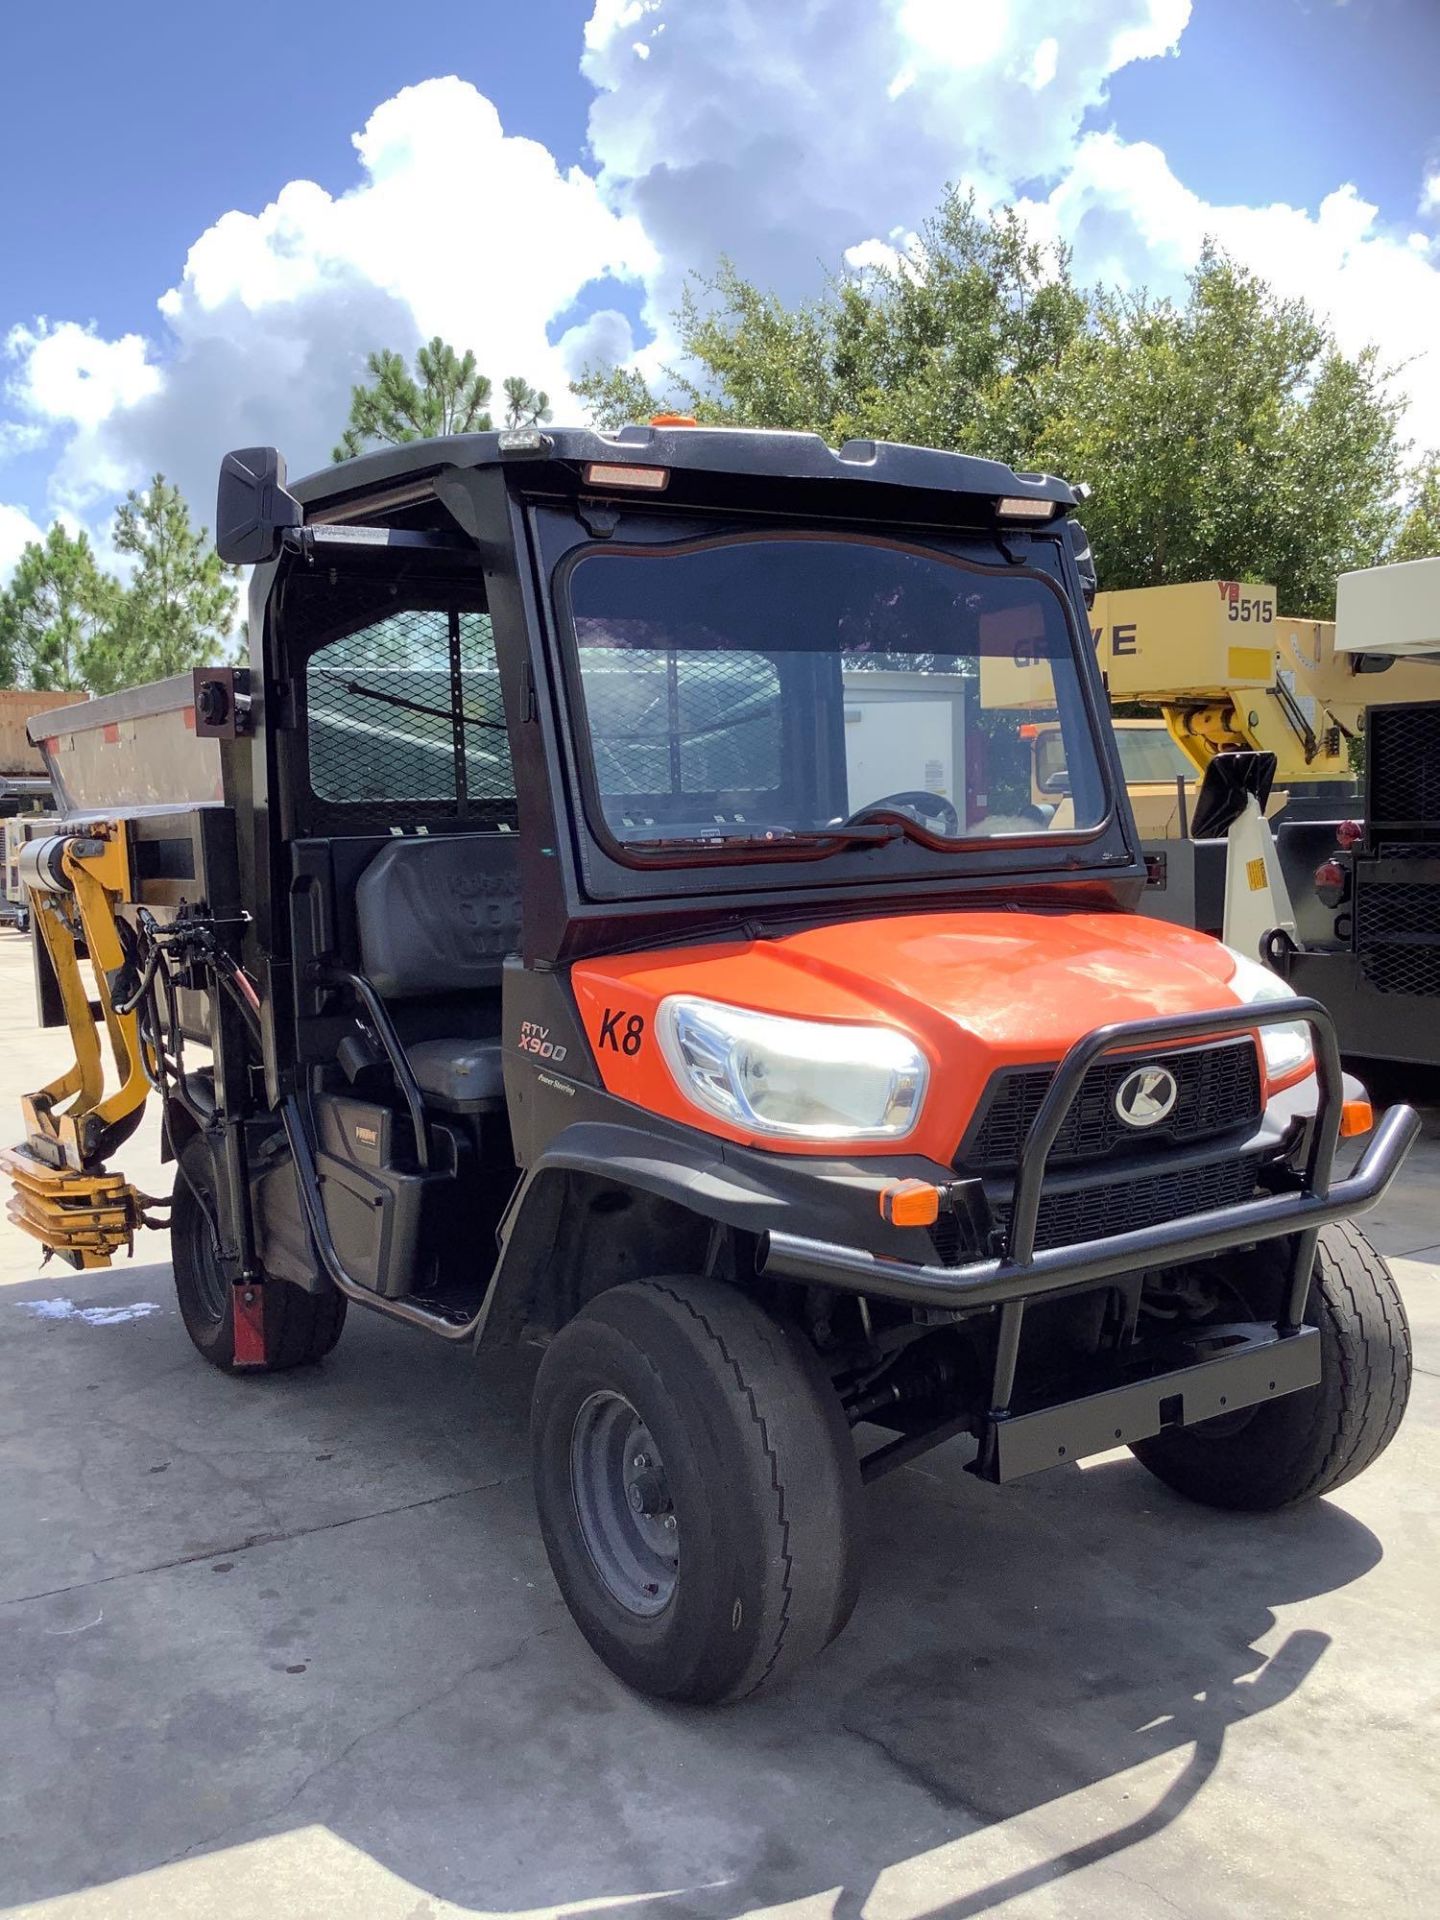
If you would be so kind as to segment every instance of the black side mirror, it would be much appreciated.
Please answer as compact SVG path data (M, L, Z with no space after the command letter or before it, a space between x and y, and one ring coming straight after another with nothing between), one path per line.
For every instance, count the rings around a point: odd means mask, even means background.
M1098 588L1097 570L1089 540L1083 525L1072 519L1066 523L1077 568L1080 578L1084 603L1087 610L1092 609Z
M216 510L216 549L223 562L237 565L256 564L276 558L286 529L299 527L303 521L302 505L285 490L286 468L282 455L272 446L227 452L221 463Z

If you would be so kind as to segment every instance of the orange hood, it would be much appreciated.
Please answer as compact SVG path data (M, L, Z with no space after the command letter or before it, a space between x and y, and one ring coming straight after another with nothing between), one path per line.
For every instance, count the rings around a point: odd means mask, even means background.
M732 1128L699 1112L675 1087L653 1035L654 1011L666 995L683 993L766 1012L805 1018L893 1026L911 1035L931 1060L931 1084L918 1126L906 1142L868 1143L845 1150L858 1153L918 1152L948 1162L992 1073L1001 1066L1055 1061L1084 1033L1111 1022L1237 1006L1240 997L1228 986L1235 964L1219 942L1187 929L1125 913L991 911L920 914L818 926L784 937L622 956L576 966L572 976L579 1008L607 1089L648 1109L737 1140L791 1152L808 1148Z

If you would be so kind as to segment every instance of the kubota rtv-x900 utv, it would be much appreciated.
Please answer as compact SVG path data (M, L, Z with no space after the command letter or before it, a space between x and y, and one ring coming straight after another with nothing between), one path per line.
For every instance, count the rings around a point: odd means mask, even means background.
M66 817L26 851L46 1007L77 1032L76 1073L30 1099L28 1141L9 1157L21 1217L77 1264L103 1262L147 1204L105 1165L153 1083L177 1168L172 1229L177 1290L190 1338L221 1369L288 1367L326 1354L352 1301L459 1342L537 1341L533 1477L556 1579L584 1635L618 1675L658 1696L737 1699L819 1650L844 1626L859 1585L862 1484L956 1434L977 1442L973 1471L995 1483L1124 1444L1172 1488L1221 1507L1276 1508L1329 1491L1375 1458L1396 1431L1410 1379L1404 1312L1386 1269L1350 1223L1393 1179L1418 1123L1392 1108L1347 1177L1334 1175L1337 1138L1371 1124L1360 1090L1343 1082L1329 1018L1249 955L1135 913L1144 875L1088 635L1069 487L987 461L896 445L667 426L488 434L380 451L287 488L273 449L229 455L219 490L220 553L253 564L250 671L203 671L176 702L173 749L144 745L166 699L132 694L45 726ZM1032 803L1026 723L1041 710L1061 728L1072 803L1062 824ZM122 1079L107 1095L76 957L87 946Z

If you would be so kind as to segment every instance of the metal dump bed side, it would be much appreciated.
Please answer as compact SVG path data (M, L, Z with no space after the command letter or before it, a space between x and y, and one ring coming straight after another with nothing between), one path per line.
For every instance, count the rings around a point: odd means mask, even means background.
M33 714L29 721L29 738L40 751L54 788L57 810L63 815L150 806L183 806L225 799L220 741L196 736L193 675L186 673L86 701Z

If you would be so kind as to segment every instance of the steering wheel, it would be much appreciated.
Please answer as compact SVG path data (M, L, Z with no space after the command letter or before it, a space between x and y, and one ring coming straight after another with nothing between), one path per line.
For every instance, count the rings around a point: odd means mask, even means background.
M907 813L921 822L938 821L941 836L953 838L959 837L960 823L958 811L949 798L924 790L903 790L882 796L857 810L844 821L845 826L860 824L878 814L893 810Z

